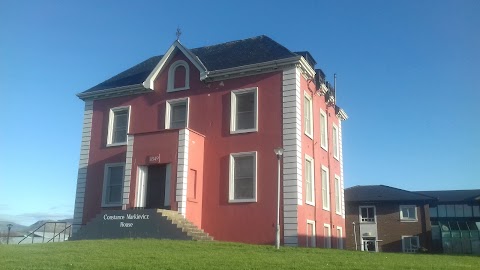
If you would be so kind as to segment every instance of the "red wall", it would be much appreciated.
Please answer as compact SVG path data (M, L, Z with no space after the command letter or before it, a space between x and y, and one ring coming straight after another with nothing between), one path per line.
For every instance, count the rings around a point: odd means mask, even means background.
M333 147L332 126L333 122L339 128L339 121L335 113L334 107L326 105L324 96L315 95L315 85L301 77L301 94L302 114L304 111L304 97L305 93L311 96L313 101L313 107L312 111L313 117L313 139L305 135L305 122L302 115L302 160L303 180L302 184L303 204L298 207L298 222L299 246L306 246L307 228L307 220L315 221L316 233L316 247L324 247L324 224L329 224L331 233L331 248L337 248L337 226L342 227L343 233L342 239L345 239L345 221L341 215L335 213L335 174L340 176L340 161L333 157ZM305 154L314 159L314 177L315 199L315 207L306 203L305 160ZM322 197L322 180L321 175L322 165L329 168L330 202L330 211L323 210ZM321 132L320 121L320 109L327 113L328 141L328 152L320 146L320 136Z

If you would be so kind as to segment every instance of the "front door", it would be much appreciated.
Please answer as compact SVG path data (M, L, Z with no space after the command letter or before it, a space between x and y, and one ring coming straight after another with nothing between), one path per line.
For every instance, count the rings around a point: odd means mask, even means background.
M166 180L166 165L154 165L152 166L148 166L148 173L147 190L146 203L145 207L148 209L156 208L165 209L165 202Z
M376 238L374 237L364 237L363 240L363 250L366 251L372 252L376 252Z

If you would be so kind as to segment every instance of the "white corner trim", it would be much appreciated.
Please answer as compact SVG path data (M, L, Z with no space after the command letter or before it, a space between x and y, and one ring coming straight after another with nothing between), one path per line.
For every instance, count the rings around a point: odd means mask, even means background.
M201 62L198 57L197 57L187 49L177 40L170 47L162 58L143 83L144 87L149 89L154 90L154 81L159 73L172 57L176 49L180 50L187 58L190 62L194 64L196 68L200 71L200 79L202 79L202 75L208 72L205 67Z
M79 164L77 178L76 193L74 209L73 229L73 233L75 233L79 230L82 225L83 221L83 212L84 204L85 192L87 177L87 171L88 167L90 146L93 111L93 101L88 99L85 103L83 125Z
M303 173L302 136L302 123L301 100L303 97L300 88L301 69L293 66L283 70L283 81L282 96L283 100L282 107L283 143L284 152L283 157L283 216L284 244L288 246L298 246L298 205L303 205L302 193Z
M340 174L341 184L342 202L342 218L346 219L345 218L345 204L344 189L345 187L344 182L343 163L343 150L342 141L343 143L342 134L342 121L339 121L338 125L339 129L338 134L339 132L339 140L338 145L339 143L339 147L340 161L339 159L340 165Z
M126 210L127 209L128 209L130 193L131 187L130 189L131 179L132 163L133 153L134 135L127 135L127 145L126 158L124 176L123 192L122 205L122 209Z
M187 204L187 193L188 169L189 147L189 132L188 128L179 130L178 148L177 171L176 198L178 205L178 212L186 218Z

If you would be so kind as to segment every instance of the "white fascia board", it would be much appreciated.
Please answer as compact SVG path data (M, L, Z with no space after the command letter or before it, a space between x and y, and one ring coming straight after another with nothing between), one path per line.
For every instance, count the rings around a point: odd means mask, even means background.
M149 89L154 90L154 80L158 75L165 65L171 58L176 49L180 50L188 59L188 60L194 64L196 68L200 71L200 80L207 71L205 67L201 61L191 51L185 48L177 39L170 47L162 58L143 83L144 87Z
M147 89L141 84L134 84L136 85L131 85L111 88L99 90L98 91L86 92L78 93L77 96L78 97L83 100L89 100L107 98L143 93L151 91L152 90Z

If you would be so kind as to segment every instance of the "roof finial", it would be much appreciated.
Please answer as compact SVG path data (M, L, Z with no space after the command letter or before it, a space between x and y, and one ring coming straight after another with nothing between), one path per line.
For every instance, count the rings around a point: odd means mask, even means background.
M179 41L179 39L182 33L179 27L177 27L176 34L177 39L175 40Z

